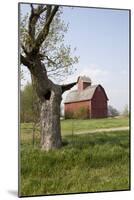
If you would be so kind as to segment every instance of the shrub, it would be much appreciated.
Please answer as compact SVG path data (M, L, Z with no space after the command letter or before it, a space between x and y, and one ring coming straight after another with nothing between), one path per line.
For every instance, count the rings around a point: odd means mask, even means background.
M80 107L74 114L74 118L80 119L84 119L88 118L88 113L86 108L84 107Z
M74 116L73 112L69 111L66 111L65 114L65 119L73 119L74 117Z

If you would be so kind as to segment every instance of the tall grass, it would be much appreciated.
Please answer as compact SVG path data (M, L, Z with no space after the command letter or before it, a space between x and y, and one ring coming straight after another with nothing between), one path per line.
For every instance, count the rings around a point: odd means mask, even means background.
M20 170L21 174L20 183L21 181L20 192L21 196L35 195L56 194L66 193L89 192L107 191L118 190L129 190L129 136L128 131L117 131L119 132L101 133L88 134L76 135L69 135L63 137L63 142L64 146L60 149L56 151L45 152L40 150L39 140L36 141L36 145L33 147L29 137L26 139L21 141L21 146L20 150L21 156Z

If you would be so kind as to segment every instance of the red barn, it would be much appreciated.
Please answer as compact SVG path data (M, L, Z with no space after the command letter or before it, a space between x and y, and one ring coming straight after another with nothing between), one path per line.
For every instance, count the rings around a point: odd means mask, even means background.
M108 98L104 89L101 85L91 85L91 79L88 77L84 76L80 76L78 79L78 86L77 90L74 90L70 91L66 98L65 103L64 109L65 113L65 118L91 118L89 119L96 118L106 118L108 113L107 103L108 99Z

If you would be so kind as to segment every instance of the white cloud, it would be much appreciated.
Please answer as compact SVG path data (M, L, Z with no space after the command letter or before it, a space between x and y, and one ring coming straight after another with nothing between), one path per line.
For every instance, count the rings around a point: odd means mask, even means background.
M75 74L72 75L67 78L64 82L64 84L67 83L75 81L77 81L77 79L78 77L83 75L87 76L91 78L93 84L96 84L101 83L107 80L108 80L108 76L109 72L107 70L101 69L102 68L94 64L92 64L86 67L78 66L78 69Z
M90 65L82 70L80 73L80 75L85 75L90 77L92 81L93 84L97 84L101 83L99 84L106 82L104 81L108 80L108 71L105 70L100 68L100 67L97 66L92 64L93 65Z

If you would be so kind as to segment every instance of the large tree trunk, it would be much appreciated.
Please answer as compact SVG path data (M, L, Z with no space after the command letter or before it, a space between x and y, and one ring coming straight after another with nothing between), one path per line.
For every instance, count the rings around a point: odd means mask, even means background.
M50 95L48 99L44 99L41 106L41 145L42 149L47 151L50 150L60 148L62 145L61 135L60 120L60 109L61 97L61 93L59 90L59 88L58 87L51 90ZM55 91L56 89L57 91ZM59 92L57 92L58 90Z
M47 74L47 73L44 66L40 61L37 60L33 62L35 63L36 61L36 68L35 66L31 67L32 81L34 87L40 100L41 106L40 118L41 128L41 145L42 149L48 151L48 150L60 148L62 145L61 137L60 120L60 106L62 93L62 89L61 86L55 84L50 80L48 79Z
M62 97L63 92L70 89L72 87L77 83L75 82L70 84L64 85L59 85L55 84L48 78L47 73L45 67L43 63L41 63L40 59L34 57L30 59L29 69L31 73L32 83L34 88L35 88L37 95L40 100L41 106L40 120L41 126L41 146L43 150L48 151L54 149L60 148L62 145L61 133L60 122L60 105Z

